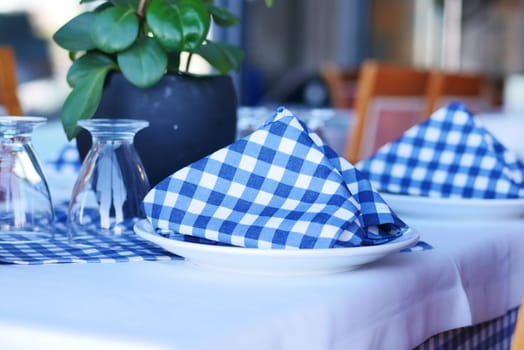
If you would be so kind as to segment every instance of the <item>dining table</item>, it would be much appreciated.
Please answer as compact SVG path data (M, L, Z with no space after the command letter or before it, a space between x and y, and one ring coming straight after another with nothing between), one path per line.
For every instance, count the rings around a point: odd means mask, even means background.
M278 261L266 270L231 269L229 264L203 265L167 252L156 259L140 259L106 260L29 264L4 261L0 267L0 349L253 349L427 349L448 348L483 349L508 349L524 291L524 214L523 207L521 214L513 217L492 218L473 213L466 219L450 214L445 217L408 217L403 219L421 238L415 246L392 253L369 263L329 273L300 269L291 273L279 270ZM69 180L58 172L49 170L49 180L55 201L67 200ZM234 259L239 267L250 263L245 256L233 258L224 255L223 260ZM35 148L43 147L45 136L35 133ZM57 131L43 127L43 133Z
M2 266L2 287L0 291L0 348L11 349L88 349L412 349L433 336L450 330L477 325L502 317L519 306L524 290L524 218L504 223L410 222L418 230L423 241L431 245L432 249L396 253L356 269L332 274L310 274L278 275L224 270L219 267L200 267L175 256L170 260L108 263L75 263L28 265L6 264Z

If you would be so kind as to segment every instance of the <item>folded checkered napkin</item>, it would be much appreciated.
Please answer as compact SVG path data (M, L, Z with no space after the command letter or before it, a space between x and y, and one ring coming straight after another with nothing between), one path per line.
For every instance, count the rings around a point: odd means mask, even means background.
M178 239L203 239L237 246L263 248L327 248L382 244L399 237L408 228L390 209L371 187L369 182L350 164L340 157L303 123L285 108L279 108L265 124L248 136L182 169L165 179L149 192L143 202L143 209L155 228L178 232Z
M524 198L524 164L482 126L481 122L470 113L463 104L456 102L438 110L426 121L409 129L397 140L385 145L369 158L360 162L356 166L371 182L376 189L390 193L447 198L484 198L488 199L501 198Z

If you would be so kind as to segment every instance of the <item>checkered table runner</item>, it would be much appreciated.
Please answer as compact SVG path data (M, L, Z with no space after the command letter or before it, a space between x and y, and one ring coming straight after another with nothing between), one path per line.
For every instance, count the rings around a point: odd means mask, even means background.
M65 263L107 263L137 261L153 261L178 259L180 258L147 241L135 235L122 236L114 238L103 238L95 235L86 237L73 244L69 244L67 239L66 216L67 205L64 203L57 208L56 212L57 220L55 228L55 238L49 241L26 243L16 243L0 244L0 263L23 264L27 265L38 264Z
M453 103L448 106L438 110L426 121L409 129L397 140L385 145L369 158L355 165L371 182L376 189L385 192L420 196L474 198L484 198L488 199L499 198L524 198L524 164L481 125L479 121L461 103Z
M510 310L505 314L497 318L478 324L472 326L448 330L433 336L412 350L495 350L510 349L511 343L518 317L520 306Z
M303 123L285 108L279 108L267 122L252 134L178 171L160 183L148 193L143 203L145 213L156 228L171 230L180 234L237 246L280 249L348 247L382 244L401 236L408 227L390 209L366 179L350 164L340 157Z
M47 177L58 175L68 175L72 174L76 176L79 171L81 166L81 162L77 147L74 140L65 145L55 154L51 155L49 159L45 159L44 164Z

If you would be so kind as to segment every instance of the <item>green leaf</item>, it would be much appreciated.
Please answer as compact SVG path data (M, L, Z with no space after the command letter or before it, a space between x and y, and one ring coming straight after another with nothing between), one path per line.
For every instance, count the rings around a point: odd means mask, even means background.
M98 1L100 0L81 0L80 3L80 4L92 2Z
M207 41L207 43L194 52L202 56L207 61L222 74L230 73L229 72L238 68L243 59L243 54L242 50L235 46L227 43Z
M265 0L265 3L267 7L272 7L273 3L273 0Z
M112 53L124 50L132 44L137 38L139 26L138 18L134 11L131 7L124 7L116 6L108 8L96 13L91 34L94 42L97 48L107 53Z
M86 76L96 71L103 70L108 70L112 69L117 70L118 68L116 64L112 59L105 55L100 53L94 52L90 52L75 60L69 69L67 75L67 81L69 85L73 87Z
M182 0L179 5L183 29L184 44L183 49L189 51L193 51L202 45L207 36L210 26L210 15L205 5L203 5L200 1Z
M83 51L90 50L96 47L91 37L91 33L93 26L95 14L91 12L86 12L75 17L62 26L53 36L53 40L61 47L69 51Z
M149 27L161 45L169 50L181 51L183 46L182 25L179 12L175 4L175 7L171 7L166 1L160 0L153 0L148 7L146 11L146 20Z
M147 87L151 86L160 80L166 71L167 63L167 56L158 43L152 37L143 37L138 40L127 50L117 55L117 60L123 74L130 82L139 87Z
M146 11L146 19L149 27L161 45L169 50L186 51L192 51L202 45L208 33L210 25L210 15L206 7L201 1L193 0L152 0Z
M238 25L240 21L239 22L239 18L225 8L212 5L213 6L207 6L209 11L212 16L213 20L217 25L222 26L229 26Z
M92 118L100 102L105 79L108 73L107 69L92 70L91 74L86 75L79 80L64 102L61 115L62 125L69 141L73 139L81 129L76 125L79 120Z

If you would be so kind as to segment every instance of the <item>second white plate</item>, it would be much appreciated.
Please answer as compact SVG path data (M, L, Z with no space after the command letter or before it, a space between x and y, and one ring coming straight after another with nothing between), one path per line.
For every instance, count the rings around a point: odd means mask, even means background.
M381 195L386 202L400 218L433 219L462 220L471 220L480 221L508 219L524 219L524 199L473 199L451 198L440 198L400 195L381 193Z
M419 240L419 235L411 229L395 240L382 245L346 248L320 249L299 249L295 250L273 249L259 249L201 244L175 240L163 237L155 232L149 221L141 220L135 226L135 232L141 237L156 244L173 253L183 257L190 263L208 268L261 274L282 275L298 275L335 273L354 269L361 265L374 261L413 245Z

